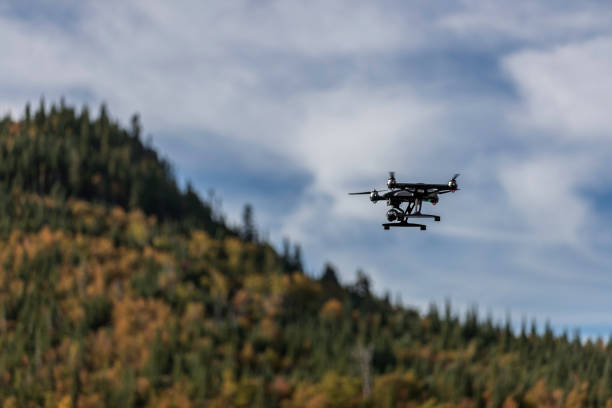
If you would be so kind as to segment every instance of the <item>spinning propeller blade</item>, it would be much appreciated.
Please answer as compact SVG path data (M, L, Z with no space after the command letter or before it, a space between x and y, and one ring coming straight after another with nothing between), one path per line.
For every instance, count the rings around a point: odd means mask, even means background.
M460 174L458 173L454 175L451 180L455 181L458 176L460 176Z
M373 192L379 193L380 192L389 191L386 189L378 190L376 189L371 190L373 191L357 192L347 193L350 195L361 195L370 194Z

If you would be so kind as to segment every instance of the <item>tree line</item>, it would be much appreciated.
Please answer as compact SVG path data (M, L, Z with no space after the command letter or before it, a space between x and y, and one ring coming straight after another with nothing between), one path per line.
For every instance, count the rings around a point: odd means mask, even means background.
M196 193L178 189L168 166L151 147L142 145L136 120L127 131L101 113L96 121L62 104L48 112L26 113L22 120L3 119L0 131L0 407L9 407L342 407L612 407L612 343L600 340L582 342L579 335L555 335L548 324L542 332L524 322L516 331L508 321L499 323L471 308L460 317L449 304L422 312L373 294L367 273L359 272L354 282L342 285L335 267L329 263L317 277L303 273L300 248L287 242L279 252L260 238L251 209L245 209L242 228L227 228ZM167 205L150 188L157 188L174 197ZM138 179L153 168L149 181Z

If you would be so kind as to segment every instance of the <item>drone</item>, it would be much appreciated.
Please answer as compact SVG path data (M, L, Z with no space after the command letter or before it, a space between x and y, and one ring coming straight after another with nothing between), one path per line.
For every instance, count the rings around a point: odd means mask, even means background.
M426 230L426 225L407 222L409 218L431 218L435 221L440 221L440 217L436 215L424 214L421 211L423 202L428 202L435 206L438 203L440 194L453 193L459 190L456 180L459 174L456 174L445 184L409 183L400 183L396 181L394 172L389 172L389 177L387 181L387 185L388 189L378 191L374 189L370 191L349 193L349 195L369 195L371 202L376 203L379 201L386 200L388 206L393 207L387 211L387 220L390 222L382 224L384 230L388 230L392 227L420 227L420 230ZM400 207L405 203L407 203L405 208ZM384 191L388 191L385 194L379 194Z

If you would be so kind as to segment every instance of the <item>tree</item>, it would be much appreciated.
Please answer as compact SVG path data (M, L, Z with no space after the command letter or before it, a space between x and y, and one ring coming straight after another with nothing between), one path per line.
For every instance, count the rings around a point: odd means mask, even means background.
M242 222L243 222L242 229L242 237L245 241L249 242L253 242L257 240L257 233L256 228L254 224L253 208L250 204L246 204L243 209Z
M353 286L354 291L361 297L366 297L370 296L370 279L363 270L359 269L357 271L356 283Z
M333 265L329 263L326 263L321 277L320 281L325 288L329 291L333 291L339 288L340 286L337 276L336 271Z
M131 118L131 127L130 132L131 136L134 140L139 141L140 139L140 135L142 130L142 126L140 124L139 114L133 114Z
M292 269L298 271L302 271L303 269L301 250L301 248L299 244L295 244L294 247L292 259L291 258Z
M374 348L373 344L366 345L365 347L362 343L358 343L354 351L354 355L358 362L362 379L362 392L364 398L369 398L370 394L371 394L372 382L371 370L373 353Z

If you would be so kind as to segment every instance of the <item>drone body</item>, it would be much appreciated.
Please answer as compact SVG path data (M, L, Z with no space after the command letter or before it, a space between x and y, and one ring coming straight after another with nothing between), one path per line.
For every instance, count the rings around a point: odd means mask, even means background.
M456 173L450 181L446 184L408 183L398 183L395 178L394 172L390 172L387 182L388 190L382 190L387 192L383 194L376 190L364 192L348 193L351 195L359 195L368 194L373 203L384 200L392 208L388 210L387 217L388 223L382 224L386 231L391 227L418 227L422 230L426 230L426 225L422 224L407 223L409 218L432 218L436 221L440 221L440 217L436 215L426 214L421 213L422 203L427 202L436 205L439 200L439 195L459 190L457 185L456 178L460 175ZM406 202L405 208L401 207Z

